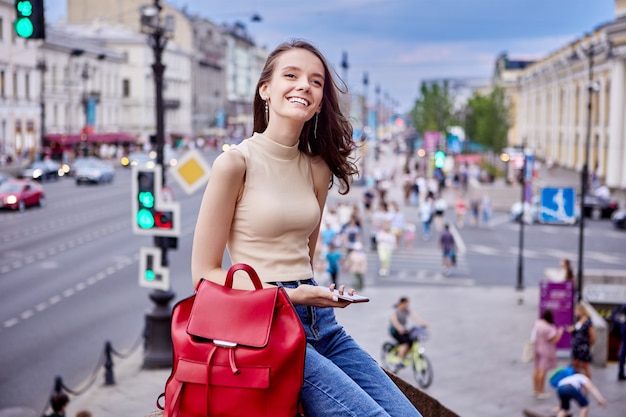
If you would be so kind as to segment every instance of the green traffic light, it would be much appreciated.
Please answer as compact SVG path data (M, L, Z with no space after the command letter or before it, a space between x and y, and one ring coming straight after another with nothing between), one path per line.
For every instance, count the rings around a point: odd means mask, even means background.
M153 270L146 270L145 273L145 279L148 281L153 281L155 278L155 274Z
M150 229L154 227L155 221L154 216L149 210L145 209L140 209L137 213L136 217L136 221L138 226L143 229Z
M147 208L154 208L155 198L153 193L148 191L143 191L145 192L139 192L138 197L139 203L140 201L141 205Z
M16 34L20 37L24 38L28 38L32 36L34 32L34 28L32 22L27 17L23 17L17 19L15 23L15 28Z
M32 15L33 11L33 5L31 1L25 0L23 1L19 1L16 5L16 10L23 16L28 17Z

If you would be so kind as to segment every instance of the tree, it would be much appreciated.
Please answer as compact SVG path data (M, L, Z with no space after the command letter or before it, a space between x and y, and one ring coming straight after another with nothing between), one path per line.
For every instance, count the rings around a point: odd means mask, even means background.
M496 152L500 152L503 148L507 146L507 136L510 125L509 114L509 106L507 102L502 88L496 87L487 95L482 95L476 92L470 99L467 104L465 127L467 138L472 140Z
M412 120L417 131L421 134L427 131L437 131L444 132L447 127L456 124L452 111L453 110L454 98L449 88L448 81L442 83L434 82L428 83L422 82L420 89L420 97L416 100L414 108L411 112Z

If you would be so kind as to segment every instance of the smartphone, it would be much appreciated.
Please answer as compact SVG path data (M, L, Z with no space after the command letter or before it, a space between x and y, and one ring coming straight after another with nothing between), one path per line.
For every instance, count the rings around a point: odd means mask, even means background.
M339 299L344 301L348 301L352 303L368 302L369 298L364 296L355 294L353 295L349 295L345 290L343 294L340 294L338 290L336 289L335 288L334 293L338 298Z

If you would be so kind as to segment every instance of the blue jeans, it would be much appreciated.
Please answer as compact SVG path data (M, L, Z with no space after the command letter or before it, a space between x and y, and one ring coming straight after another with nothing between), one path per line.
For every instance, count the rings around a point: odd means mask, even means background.
M570 410L570 400L574 400L578 403L581 408L586 407L589 405L587 398L583 395L581 391L570 385L561 385L557 387L557 392L560 400L561 406L560 404L561 409L566 410Z
M300 305L294 306L303 325L307 338L307 345L305 361L304 381L300 397L306 417L344 416L363 417L421 417L421 415L379 366L376 361L355 342L337 322L332 308L320 308ZM302 281L281 283L286 287L294 288L301 284L317 285L313 279Z

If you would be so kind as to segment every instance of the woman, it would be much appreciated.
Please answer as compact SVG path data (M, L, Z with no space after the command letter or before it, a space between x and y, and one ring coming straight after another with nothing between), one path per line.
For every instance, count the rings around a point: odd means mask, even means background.
M336 321L333 308L349 305L313 281L313 255L319 233L321 214L334 177L341 184L340 193L347 193L356 168L348 159L354 146L350 121L341 114L336 85L326 60L316 48L307 42L296 40L278 46L268 57L257 86L254 102L254 135L240 144L236 149L223 153L215 160L199 212L192 250L192 274L194 286L202 277L223 285L227 272L221 267L225 248L233 263L244 262L255 268L266 287L275 284L285 288L304 326L308 342L305 360L304 380L300 395L306 417L347 415L372 416L421 416L381 369L373 358L360 348ZM251 289L249 280L235 277L234 288Z
M595 329L593 325L588 312L584 305L579 303L575 306L574 313L576 320L573 326L567 326L567 331L572 334L572 364L577 372L581 372L589 378L591 378L591 374L589 365L591 361L591 347L595 342Z
M562 280L566 281L568 280L572 280L574 279L574 275L570 260L568 259L562 259L560 262L560 273Z
M554 324L553 314L550 309L546 309L543 313L541 319L537 320L531 332L531 338L534 342L534 362L533 377L534 395L539 399L543 399L550 398L550 395L544 391L546 376L548 371L557 367L556 346L563 333L563 327L557 328Z

